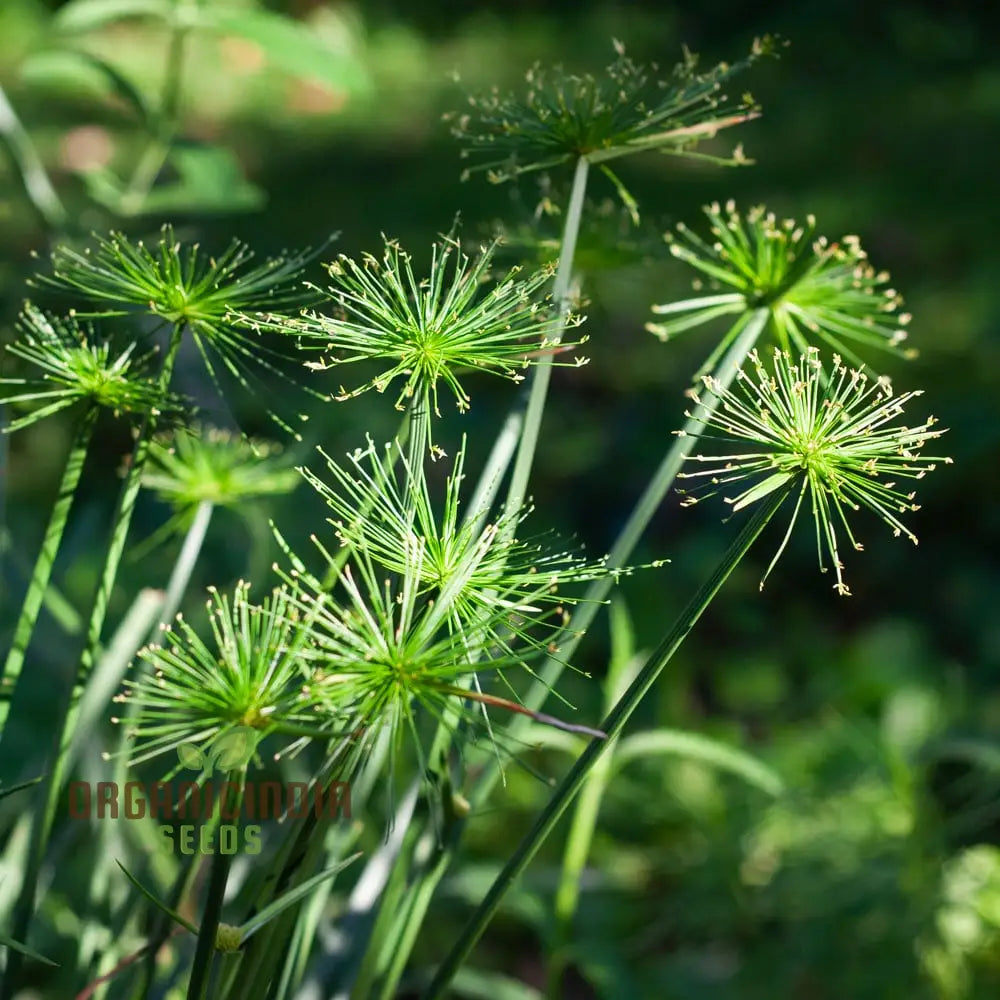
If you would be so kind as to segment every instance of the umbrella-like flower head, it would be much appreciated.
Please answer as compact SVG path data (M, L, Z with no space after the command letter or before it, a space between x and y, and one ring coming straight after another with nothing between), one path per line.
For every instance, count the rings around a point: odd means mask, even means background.
M457 240L448 236L434 246L428 277L417 278L410 255L393 240L386 240L381 258L368 254L358 259L342 256L328 266L330 285L317 291L329 301L329 311L308 310L299 318L245 315L244 322L299 335L301 344L328 353L322 361L308 363L316 370L369 361L381 367L379 373L352 389L341 387L337 399L347 399L371 389L383 391L396 381L403 382L396 406L411 398L427 399L434 412L438 412L438 386L443 383L453 394L460 411L468 407L470 399L459 376L464 372L479 370L517 381L534 356L556 347L550 340L560 328L560 320L541 293L551 276L547 269L523 278L515 267L497 280L490 280L490 266L495 246L487 247L474 259L466 255ZM557 350L567 350L576 344L561 343ZM570 325L578 325L583 319L571 316Z
M71 317L64 319L55 318L27 304L18 321L18 338L7 346L7 351L30 365L37 373L33 379L2 378L0 384L23 387L20 391L3 399L3 403L38 403L37 408L10 423L9 430L16 430L82 401L119 413L145 414L154 411L175 411L182 407L181 397L163 393L146 369L151 353L137 354L135 342L120 350L115 349L111 341L99 338L95 330Z
M464 144L463 155L481 159L473 169L488 170L491 181L500 182L529 171L548 169L586 157L591 163L601 163L637 152L652 150L690 156L699 142L724 128L756 117L759 111L749 94L731 102L721 88L759 57L775 51L774 38L757 39L748 58L734 64L722 63L705 72L698 72L696 56L688 51L666 79L658 79L658 66L640 66L626 56L622 44L615 42L617 57L601 76L566 73L560 66L547 71L537 65L527 72L525 94L501 94L497 89L487 95L469 97L470 111L450 116L454 133ZM744 162L739 149L731 162Z
M722 209L717 203L705 207L711 235L707 240L682 223L667 238L672 254L700 272L695 287L701 291L707 282L712 294L652 307L654 313L664 318L646 327L663 340L720 317L744 314L766 307L779 348L803 353L817 339L859 368L864 365L853 350L872 348L902 353L910 315L900 312L901 296L890 286L888 273L874 270L856 236L846 236L834 244L815 234L816 222L810 215L804 224L780 219L759 205L743 215L731 201ZM718 348L722 351L738 330L734 330Z
M916 544L916 535L900 520L902 515L919 509L913 492L897 484L899 480L919 480L939 462L950 464L951 459L919 454L924 445L942 435L933 417L914 427L897 423L907 404L921 393L915 391L894 395L887 379L872 379L862 371L850 369L835 355L830 371L825 370L815 347L796 358L775 348L771 370L752 352L753 375L741 370L733 388L724 390L712 376L704 378L706 390L719 396L719 404L707 418L702 440L721 440L720 454L695 454L687 460L705 467L681 476L706 481L706 489L713 494L719 487L740 488L724 499L738 511L778 489L798 487L789 529L767 572L771 571L783 551L807 496L814 521L821 569L826 572L825 550L835 570L837 592L848 595L839 550L840 530L856 550L861 550L849 518L863 507L872 511L898 535L904 535ZM694 503L702 496L691 496L687 502Z

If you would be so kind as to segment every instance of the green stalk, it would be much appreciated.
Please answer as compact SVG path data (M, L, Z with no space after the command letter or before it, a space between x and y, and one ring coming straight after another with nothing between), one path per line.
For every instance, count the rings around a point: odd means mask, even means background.
M543 358L534 368L521 437L507 498L507 511L515 511L523 505L534 459L552 370L551 355ZM589 163L585 156L580 156L576 165L562 238L559 261L553 291L553 296L561 321L553 337L554 344L558 344L564 331L569 311L569 296L575 253L582 217Z
M154 642L161 627L170 625L176 615L188 586L195 566L200 555L214 511L214 504L210 501L204 500L199 503L191 524L187 531L168 583L163 605L160 612L158 625L147 641Z
M142 641L152 642L159 637L161 627L173 620L188 585L204 542L215 506L209 501L202 501L186 534L169 579L165 596L158 609L152 630L146 625L124 658L125 665L131 662ZM111 831L108 824L98 824L98 860L91 875L88 899L92 906L103 904L112 878L112 852L109 848ZM123 787L128 777L128 761L134 738L129 735L137 710L137 701L133 699L128 702L122 727L122 739L119 748L114 780L119 788ZM78 953L82 961L89 962L93 956L85 948L86 943L82 937ZM112 967L116 963L105 954L104 961ZM164 939L170 929L164 918ZM69 760L70 765L74 756L71 749Z
M0 134L20 175L28 198L44 225L51 230L59 230L67 223L68 215L54 188L42 162L31 140L10 103L4 90L0 86Z
M137 439L114 519L114 527L94 605L89 621L86 643L80 666L84 673L89 672L93 665L100 638L140 487L142 475L152 442L158 415L152 411L146 417ZM177 324L173 330L159 378L159 389L165 394L169 386L176 357L184 331L184 324Z
M769 495L737 537L712 574L693 597L622 697L599 726L609 739L594 739L589 743L555 791L539 817L508 861L467 923L421 999L436 1000L441 997L494 915L504 895L524 870L574 798L610 742L620 734L628 720L717 593L789 493L787 486Z
M162 947L170 937L176 927L168 917L157 909L152 914L152 928L149 934L147 947L137 981L130 995L131 1000L146 1000L150 993L157 971L157 958ZM169 908L179 911L184 898L191 890L200 866L192 862L176 877L167 900ZM204 825L211 833L222 822L217 810L213 810L212 815Z
M297 819L282 841L257 892L254 907L259 910L286 891L311 875L322 852L324 836L331 817L317 818L313 810ZM262 984L269 984L286 955L291 923L293 927L298 915L284 913L261 929L244 949L243 959L226 996L232 1000L243 1000ZM388 747L387 740L380 740L372 752L376 762L370 772L363 771L359 779L361 787L352 781L351 792L351 806L352 812L366 803L378 771L384 763ZM343 744L345 759L337 761L325 774L314 779L314 784L350 779L358 763L356 750L349 736ZM340 854L329 852L324 859L342 858L349 837L342 837Z
M609 554L608 565L610 569L622 567L669 490L686 457L690 453L704 426L702 422L717 404L717 397L712 393L710 398L698 405L684 426L685 435L676 438L637 504ZM576 607L566 633L568 637L556 656L550 656L545 661L522 703L534 712L540 709L586 631L593 622L614 582L611 576L591 583L583 599ZM716 376L725 387L729 386L765 327L770 313L761 309L742 317L743 328L719 365ZM450 865L460 839L460 833L446 848L440 862L420 876L420 885L410 891L421 896L425 908L412 910L412 919L421 923L434 889ZM469 796L473 809L481 807L493 789L501 771L497 760L491 754ZM511 739L517 739L532 721L527 717L518 715L506 726Z
M98 413L97 406L90 406L77 426L39 554L34 567L15 629L12 644L0 673L0 684L13 685L20 675L26 653L33 634L84 464Z
M546 356L534 367L526 404L519 404L505 422L478 483L467 516L481 520L485 518L510 459L515 434L519 432L520 438L507 497L506 510L514 511L523 505L536 449L552 368L551 356ZM381 997L397 984L437 886L447 869L457 845L457 836L441 848L434 865L425 868L405 898L399 945L382 988ZM576 245L581 224L588 171L587 157L580 157L576 165L563 232L560 254L553 290L553 299L559 312L560 322L553 337L554 345L561 340L569 310L569 296ZM450 708L438 724L428 758L434 761L445 758L456 720L456 712ZM506 530L513 533L517 522L512 518Z
M42 784L33 819L32 840L21 890L14 916L14 939L25 940L34 909L38 880L55 816L58 799L66 769L63 753L67 724L70 717L76 679L90 673L94 665L110 597L122 556L158 414L154 411L147 414L139 433L113 521L112 535L90 618L84 647L77 670L57 692L54 700L52 741L49 754L49 772ZM184 327L180 323L174 327L159 378L159 388L164 395L170 382ZM21 962L17 952L10 954L0 1000L13 1000Z
M185 44L190 28L183 24L175 22L171 30L158 119L155 131L150 137L126 187L119 201L120 214L128 216L139 212L165 163L171 149L178 125Z
M514 456L523 425L524 415L520 409L513 409L508 415L493 445L482 472L474 493L468 504L465 517L467 521L475 523L477 532L482 530L499 490L500 484Z
M216 937L221 918L226 886L233 856L219 850L213 855L205 905L202 914L187 994L187 1000L201 1000L205 997L216 948ZM243 772L232 772L225 777L227 782L239 781L239 792L234 792L231 785L227 790L232 811L238 813L242 797L243 781L245 776ZM220 802L220 818L224 810L224 804Z

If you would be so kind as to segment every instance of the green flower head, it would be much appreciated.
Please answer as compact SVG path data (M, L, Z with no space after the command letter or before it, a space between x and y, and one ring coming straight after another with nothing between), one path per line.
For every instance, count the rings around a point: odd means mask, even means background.
M452 474L447 479L441 513L436 512L425 474L412 466L397 445L395 462L391 445L382 454L370 441L368 448L353 453L345 466L326 457L333 486L306 469L305 476L333 511L332 522L342 545L363 548L373 563L400 576L415 572L415 593L447 611L446 619L456 632L470 634L478 628L488 631L491 643L512 653L513 639L528 644L527 657L556 637L565 624L565 605L575 603L565 588L612 574L604 559L589 561L577 553L549 547L544 540L522 541L516 534L528 511L505 512L489 524L482 518L462 517L461 489L464 480L465 442L455 458Z
M337 398L343 400L372 389L381 392L397 381L403 383L396 404L401 408L406 399L425 399L437 414L439 383L450 389L460 410L465 410L471 401L459 377L463 372L480 370L519 382L532 358L556 347L549 339L561 328L556 312L543 300L542 291L552 277L547 269L522 279L516 267L497 280L490 280L489 269L495 246L486 247L474 260L464 253L458 240L447 236L434 246L429 276L418 280L409 255L394 241L386 239L381 258L366 254L359 260L343 256L327 266L331 283L319 291L330 304L330 312L307 311L298 319L248 314L244 321L298 335L302 345L330 353L323 360L309 363L309 367L321 370L366 361L380 365L380 373L353 388L341 388ZM578 325L583 319L572 316L570 325ZM578 345L562 343L559 351Z
M708 484L685 502L693 503L720 487L739 490L725 498L735 511L747 507L778 489L798 489L787 533L764 578L770 573L785 547L807 496L814 521L821 569L826 572L825 549L834 568L838 594L850 593L842 574L838 534L841 530L853 548L861 550L849 518L864 506L876 514L894 533L918 541L899 517L919 509L912 493L896 485L899 480L919 480L939 462L950 464L951 458L921 456L921 447L942 435L933 417L913 428L896 422L918 391L894 395L886 378L871 379L862 371L848 369L837 355L827 373L814 347L797 358L775 348L770 372L755 352L751 353L754 375L739 371L734 389L724 391L713 377L704 378L706 390L719 397L719 406L705 420L706 430L701 439L721 441L720 454L689 455L688 461L705 467L682 475Z
M312 642L302 655L309 668L308 692L321 715L372 733L387 725L395 736L410 731L419 755L423 753L421 715L488 725L487 706L524 713L561 728L579 728L527 710L517 702L508 673L558 651L557 643L566 626L564 590L575 583L611 574L603 560L588 564L578 556L516 541L513 532L521 516L485 523L485 518L459 518L458 496L464 458L461 450L446 488L443 512L434 511L422 465L370 446L343 465L327 460L334 482L328 485L309 472L306 476L330 506L336 538L349 555L344 565L316 538L312 539L331 570L322 581L293 555L292 569L283 575L310 627ZM478 703L477 713L455 712L455 699ZM501 685L515 701L486 692Z
M142 484L182 514L189 515L203 502L225 507L235 507L259 497L284 494L292 491L301 480L297 472L282 462L280 446L275 443L249 439L218 428L183 429L172 435L159 438L151 444L149 465L143 475Z
M697 145L722 129L755 118L760 112L749 94L730 102L721 88L761 56L775 51L775 39L766 38L756 41L748 58L734 64L721 63L706 72L698 72L696 56L688 51L667 79L658 79L658 66L640 66L627 57L623 46L615 41L617 57L601 76L569 74L559 67L547 71L536 65L526 75L527 90L523 95L493 93L469 98L470 111L449 115L454 135L463 143L463 155L481 160L472 170L486 170L491 181L502 182L529 171L546 170L584 158L595 165L635 153L652 150L675 155L694 156ZM747 162L738 148L731 159L722 162ZM621 189L614 175L611 182Z
M206 761L208 748L223 748L236 741L231 735L253 730L262 738L274 730L292 736L306 732L322 738L322 732L301 690L300 654L309 637L295 605L284 591L278 589L258 607L249 602L249 584L239 582L231 599L211 588L207 608L211 635L205 638L181 616L164 633L161 643L145 647L138 655L153 672L125 682L126 692L115 699L119 703L134 701L137 706L130 735L136 740L132 764L179 751L181 764L188 767L198 751Z
M72 318L60 319L51 316L27 304L17 324L18 338L5 349L38 371L34 379L2 378L0 384L23 387L23 391L3 398L4 403L39 403L29 414L11 421L8 430L17 430L79 402L107 409L117 414L128 413L173 412L183 409L183 401L176 395L163 393L146 371L151 352L139 356L134 343L120 351L113 350L111 341L98 339L94 329Z
M646 327L664 341L682 332L727 315L744 314L763 307L769 310L772 329L781 350L803 352L817 338L858 367L864 366L851 348L872 348L913 355L902 350L910 315L899 312L902 299L890 285L888 273L874 271L856 236L845 236L835 244L815 235L815 219L810 215L802 225L790 219L779 220L761 205L751 209L743 216L730 201L723 209L716 203L705 207L712 239L706 240L683 224L666 237L673 255L701 273L694 286L701 291L706 279L713 294L653 307L653 312L665 318ZM734 331L719 350L738 332Z
M191 335L214 382L218 384L219 366L245 388L261 369L287 381L289 376L277 362L283 356L234 321L238 310L297 310L312 297L299 278L314 254L308 251L253 263L254 255L246 245L235 239L220 256L209 256L198 244L184 245L176 239L172 228L164 225L159 238L151 246L113 231L108 238L96 237L96 246L81 251L66 245L57 246L51 257L51 273L38 276L36 284L80 297L95 307L80 309L79 315L119 316L140 312L184 328ZM281 417L276 421L297 438Z

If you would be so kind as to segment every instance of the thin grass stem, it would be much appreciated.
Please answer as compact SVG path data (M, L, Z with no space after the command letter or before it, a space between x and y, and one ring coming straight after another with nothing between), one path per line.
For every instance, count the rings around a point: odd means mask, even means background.
M21 177L28 199L47 229L58 231L64 227L68 219L68 215L28 134L9 101L4 90L0 86L0 135Z
M0 689L9 688L17 682L39 615L82 471L98 414L97 406L89 406L77 426L66 462L56 498L16 625L12 644L0 672Z
M611 548L607 563L610 570L623 567L673 484L684 463L704 429L704 422L718 404L718 397L706 393L664 457ZM569 660L601 609L614 581L610 575L590 583L583 598L575 607L557 656L549 656L539 669L538 674L522 700L526 708L537 710L541 708ZM729 387L765 328L770 314L767 309L760 309L743 317L741 330L718 367L716 377L721 385ZM482 805L492 790L500 773L494 760L489 760L472 792L473 805ZM516 739L531 720L515 718L507 726L509 738Z
M507 511L518 510L524 503L535 455L552 369L553 353L549 353L534 367L519 445L507 497ZM570 292L576 247L582 219L589 164L586 156L580 156L576 165L561 243L560 256L553 291L553 298L559 311L560 323L552 335L552 347L557 346L563 334L570 307Z
M175 23L172 28L168 48L163 86L157 124L139 159L119 202L119 208L122 215L132 215L140 211L168 157L178 128L186 40L190 29L185 24Z
M229 872L232 864L233 856L220 850L213 855L205 905L203 909L187 993L187 1000L204 1000L216 951L216 938L221 918ZM244 772L228 773L224 786L229 796L229 807L232 814L238 814L243 792ZM221 816L226 810L226 804L220 802L219 811ZM238 791L232 786L238 782Z

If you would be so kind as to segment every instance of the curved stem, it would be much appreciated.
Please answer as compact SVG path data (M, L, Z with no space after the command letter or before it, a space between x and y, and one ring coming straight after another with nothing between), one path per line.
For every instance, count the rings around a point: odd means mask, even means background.
M141 483L141 479L156 428L158 413L152 410L146 417L136 442L113 522L114 528L89 622L85 646L80 665L82 672L86 673L92 668L125 544ZM159 389L164 395L169 386L184 329L183 325L179 324L174 327L159 377Z
M0 86L0 134L21 177L28 198L41 220L48 229L58 231L67 223L68 217L66 210L55 190L35 147L11 105L4 90Z
M485 521L517 440L517 452L506 501L506 510L513 513L523 505L536 450L551 374L553 354L549 353L534 368L529 388L508 416L481 475L466 516L477 524ZM397 986L435 890L448 867L457 844L457 836L440 849L437 863L425 869L408 892L397 951L381 987L381 996L388 996ZM581 225L589 162L582 156L576 165L564 227L558 267L552 293L561 320L553 337L552 347L561 341L569 311L570 289L576 245ZM456 719L456 710L449 707L436 729L428 757L433 762L445 759ZM510 517L505 530L512 535L518 519Z
M627 690L599 727L608 735L608 740L595 739L590 742L560 784L530 830L508 861L469 920L423 995L421 1000L435 1000L441 996L491 920L506 892L526 867L580 789L591 769L613 740L620 734L628 720L724 583L786 497L790 489L786 487L768 496L725 554L713 573L696 593Z
M162 626L169 624L175 616L202 548L215 506L210 501L203 501L198 507L193 521L186 534L169 579L165 595L157 608L152 630L147 622L132 644L133 648L128 651L120 672L116 671L114 677L116 687L142 641L154 641L159 635ZM112 855L109 845L110 831L107 824L98 824L98 859L91 875L88 899L96 905L101 903L111 881ZM128 762L134 741L133 723L138 710L136 698L127 702L121 742L118 748L114 780L119 788L124 787L128 773ZM155 944L149 963L151 973L155 964L155 956L170 930L169 924L164 920L161 934L152 934L149 939ZM84 962L89 962L92 956L84 951L84 938L78 948ZM70 749L67 766L72 766L74 751ZM174 900L171 905L176 906L179 900Z
M546 993L547 1000L561 1000L563 977L569 961L573 920L577 911L582 873L590 851L601 805L611 774L618 737L609 741L606 753L597 760L582 788L571 820L564 850L562 868L553 903L553 930L548 963ZM611 628L612 654L604 684L604 712L609 713L623 694L635 671L634 653L625 610L620 604L611 608Z
M77 427L66 462L56 498L15 629L11 648L0 671L0 684L8 687L17 681L33 634L84 464L98 413L97 407L93 406L88 409Z
M204 500L199 503L193 520L186 534L169 579L163 604L159 616L157 629L150 637L149 641L153 641L160 626L168 626L176 615L191 578L193 571L201 552L210 522L214 512L214 504L210 501Z
M524 414L518 409L514 409L508 415L492 447L473 495L468 504L465 517L466 522L474 526L472 530L474 534L481 533L497 495L502 480L514 457L524 420Z

